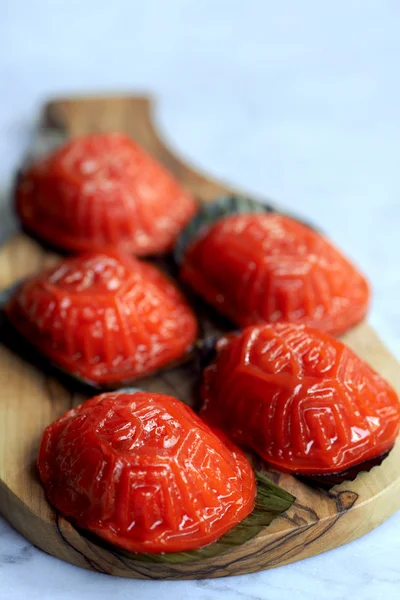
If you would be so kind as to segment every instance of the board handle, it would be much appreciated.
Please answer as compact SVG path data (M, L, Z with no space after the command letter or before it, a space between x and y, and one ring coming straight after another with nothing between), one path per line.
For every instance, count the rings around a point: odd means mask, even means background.
M52 100L45 105L43 115L43 126L58 129L68 136L74 136L92 132L111 131L122 131L129 134L140 145L158 160L179 179L181 183L203 202L208 202L228 193L241 193L232 187L213 180L186 163L172 152L158 131L153 114L154 101L152 97L147 95L133 96L78 97L74 98Z

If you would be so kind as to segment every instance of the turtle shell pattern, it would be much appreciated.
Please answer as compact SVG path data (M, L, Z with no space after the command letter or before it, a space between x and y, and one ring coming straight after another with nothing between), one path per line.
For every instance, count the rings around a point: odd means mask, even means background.
M293 322L307 324L333 334L340 334L363 319L367 311L369 298L369 289L366 280L348 260L320 234L288 217L276 214L239 214L220 219L194 239L185 254L180 277L200 296L241 327L264 322Z
M389 384L340 341L318 330L295 324L265 324L246 328L241 334L220 340L217 358L205 371L202 393L204 402L200 415L210 423L221 428L237 443L252 449L274 467L280 470L301 474L318 474L339 472L385 453L392 448L399 430L400 418L400 406L396 393Z
M197 209L195 200L166 169L127 136L119 133L91 134L73 139L45 158L39 159L22 173L16 187L16 208L23 225L30 231L52 245L74 252L103 249L107 245L138 255L150 255L164 253L171 249L178 234Z
M256 490L254 473L244 454L230 442L219 437L187 406L173 397L142 392L132 394L115 392L100 395L69 411L56 421L48 426L43 435L38 458L39 471L49 502L79 527L89 530L114 545L135 553L157 553L196 549L215 541L249 514L253 509Z
M63 260L53 267L26 281L17 289L6 308L6 312L11 322L24 337L56 364L71 374L98 384L116 383L146 375L173 361L180 359L190 348L196 338L197 326L195 316L182 294L172 281L154 266L113 250L92 252Z

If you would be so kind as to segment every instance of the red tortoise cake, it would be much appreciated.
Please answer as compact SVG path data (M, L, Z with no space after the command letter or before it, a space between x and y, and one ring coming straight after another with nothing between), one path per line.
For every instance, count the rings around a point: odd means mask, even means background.
M67 412L45 430L39 451L38 464L40 474L49 502L78 526L88 530L114 545L134 553L174 552L199 548L215 541L252 512L256 493L255 477L251 466L243 453L229 441L213 432L189 407L172 397L142 392L132 393L117 392L100 395Z
M174 361L181 360L190 349L196 339L197 325L195 316L181 292L173 282L154 266L113 250L92 252L66 259L41 273L28 279L17 289L6 307L6 313L13 326L31 343L53 362L64 370L86 381L100 385L113 385L147 375Z
M367 311L369 299L369 289L366 280L350 262L324 237L312 229L286 216L270 213L226 214L204 227L199 226L196 234L191 233L183 255L180 278L199 295L240 327L266 322L294 322L316 327L332 334L340 334L363 319ZM203 212L211 212L213 208L206 208Z
M245 328L242 333L220 340L216 360L205 369L202 393L204 403L200 414L207 422L222 429L237 443L253 450L269 464L279 470L305 475L313 475L338 473L387 453L392 448L400 428L400 404L395 392L387 382L340 341L321 331L297 324L266 324Z
M195 200L166 169L126 135L119 133L100 133L74 138L47 157L38 160L22 173L16 186L16 208L23 225L40 238L54 246L73 252L97 250L110 246L138 255L151 255L165 253L171 249L178 234L197 209Z

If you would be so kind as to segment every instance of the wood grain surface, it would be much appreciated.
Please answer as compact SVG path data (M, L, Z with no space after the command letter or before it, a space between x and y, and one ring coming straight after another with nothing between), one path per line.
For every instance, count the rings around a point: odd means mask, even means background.
M41 549L70 563L104 573L141 579L189 579L243 574L279 566L317 554L349 542L374 528L400 508L400 442L380 466L367 473L361 473L354 482L346 482L326 492L308 486L289 475L268 472L273 479L297 497L290 510L248 543L221 556L196 563L173 565L149 564L130 559L103 547L79 532L48 505L38 478L35 465L37 449L44 427L66 410L82 401L84 397L62 386L56 379L47 376L0 344L0 511L20 533ZM120 97L116 98L83 98L50 102L45 108L43 125L61 128L68 135L104 130L124 130L170 169L202 201L207 202L232 189L199 173L172 154L159 136L153 124L150 100L146 97ZM21 278L37 271L58 258L22 233L9 240L0 250L0 287L4 288ZM400 366L367 323L363 323L344 336L344 341L386 378L400 392ZM195 401L195 391L198 374L192 366L187 365L146 381L142 386L150 390L171 393L191 404Z

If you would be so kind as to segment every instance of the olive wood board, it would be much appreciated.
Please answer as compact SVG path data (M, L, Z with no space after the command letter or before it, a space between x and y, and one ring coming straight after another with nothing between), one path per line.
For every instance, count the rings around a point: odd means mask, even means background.
M244 574L279 566L309 557L349 542L372 530L400 508L400 440L380 466L358 476L355 481L343 483L326 492L309 486L290 475L266 471L272 479L295 496L297 500L290 509L249 542L217 557L184 564L159 564L139 562L97 544L76 529L49 506L38 478L35 464L38 445L45 426L64 412L84 399L79 393L69 391L56 379L44 374L0 344L0 511L16 529L31 542L46 552L75 565L103 573L139 579L193 579ZM43 127L61 128L68 136L103 130L124 130L176 175L201 201L208 202L233 189L197 172L171 153L158 134L152 118L152 102L149 97L129 97L81 98L53 101L46 105L43 115ZM5 242L0 249L0 289L6 287L58 258L22 232ZM343 337L345 342L389 381L400 393L400 371L398 363L382 343L372 328L365 321ZM142 385L145 389L173 394L190 403L198 375L185 366L149 379Z

